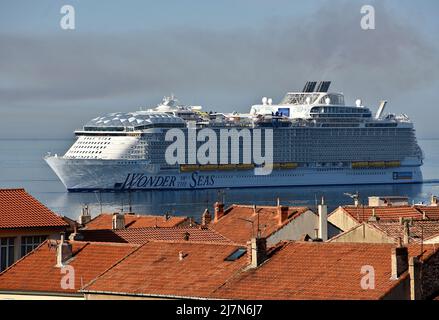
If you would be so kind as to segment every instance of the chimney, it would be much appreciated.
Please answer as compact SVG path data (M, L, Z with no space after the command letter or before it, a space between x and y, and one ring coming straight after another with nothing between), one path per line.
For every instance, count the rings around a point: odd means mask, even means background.
M212 219L212 215L211 217L210 213L207 208L206 208L202 215L202 219L201 224L204 228L205 227L209 224L210 224L210 223Z
M356 197L354 199L354 205L355 207L359 207L359 199L360 198Z
M91 221L91 216L88 205L84 205L86 206L83 206L81 214L79 218L79 222L81 225L85 225Z
M375 208L372 208L372 215L373 216L369 217L368 222L377 222L380 218L376 216Z
M247 253L249 265L250 268L257 268L260 264L266 260L267 256L267 245L266 238L252 238L247 244L247 248L248 252Z
M179 251L179 261L181 261L189 254L182 252L184 251Z
M65 233L61 233L61 236L59 244L58 243L56 253L57 257L57 261L56 266L59 267L63 267L66 261L70 259L72 256L72 246L66 241L65 240Z
M277 206L278 224L281 225L288 219L289 207L287 206L279 206L281 205Z
M214 220L216 223L223 215L224 217L224 204L220 202L216 202L214 205L214 211L215 215Z
M423 299L422 294L421 288L422 282L421 271L422 273L422 264L419 258L417 257L410 257L409 262L410 287L411 300L419 300Z
M83 234L77 232L77 228L76 225L72 228L74 228L73 234L72 232L69 236L69 240L74 241L82 241L84 238Z
M431 201L430 205L433 206L438 206L439 202L438 204L438 200L437 196L432 195L431 197Z
M398 247L392 248L391 257L391 279L395 280L398 279L401 274L405 272L408 268L408 251L407 247L400 247L402 246Z
M403 243L406 244L404 245L409 244L410 240L410 221L408 220L403 220Z
M117 230L124 229L125 227L125 218L124 214L118 213L114 213L112 217L112 228L113 230Z
M322 201L320 205L318 207L319 223L318 232L318 237L323 241L327 241L328 239L328 234L327 227L328 229L327 216L327 206L324 202L324 198L322 196Z

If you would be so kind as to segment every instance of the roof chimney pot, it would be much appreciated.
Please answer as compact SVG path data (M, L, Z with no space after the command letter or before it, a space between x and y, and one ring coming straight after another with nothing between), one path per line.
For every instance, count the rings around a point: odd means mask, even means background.
M403 242L404 244L408 244L410 240L410 221L408 220L404 220L403 223Z
M82 209L82 210L81 214L79 218L79 222L81 225L85 225L91 221L91 216L88 205L84 205Z
M407 247L395 247L397 248L392 248L391 259L391 279L398 279L402 273L404 273L408 268L408 251Z
M422 294L422 274L421 276L422 268L422 263L418 257L410 257L409 262L409 267L408 265L410 277L410 288L411 300L419 300L423 299Z
M206 208L202 215L202 219L201 224L204 228L205 227L209 224L211 223L212 217L210 213L207 208Z
M278 223L279 225L283 225L284 222L287 221L289 212L289 207L287 206L278 206L277 209L278 219Z
M125 215L120 213L114 213L112 217L112 228L113 230L117 230L124 229L125 227Z
M328 231L327 212L327 206L324 202L324 198L322 196L322 201L321 203L318 207L319 225L318 230L318 238L319 238L323 241L327 241L328 239Z
M179 254L179 261L181 261L188 255L182 252L184 251L180 251Z
M267 243L266 238L252 238L251 241L247 242L247 246L248 248L247 252L249 265L250 268L256 268L267 259Z
M437 196L432 195L431 198L431 206L438 206L439 203L438 200Z
M70 259L72 256L72 248L71 244L66 241L65 240L65 233L61 233L60 237L60 241L57 247L56 253L57 257L57 262L56 266L58 267L62 267L64 266L66 261Z
M215 213L214 221L217 222L220 218L224 216L224 204L220 202L216 202L214 205L214 215Z

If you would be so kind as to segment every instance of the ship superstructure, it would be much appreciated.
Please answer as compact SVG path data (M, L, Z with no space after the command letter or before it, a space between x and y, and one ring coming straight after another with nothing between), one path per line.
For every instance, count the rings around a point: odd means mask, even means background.
M261 104L252 106L249 114L235 113L204 112L200 106L182 106L174 96L167 97L155 108L132 112L120 112L94 118L74 133L78 138L64 156L51 155L44 158L59 177L68 190L184 189L316 185L403 183L422 182L421 166L424 158L417 142L413 124L406 115L385 114L386 101L382 101L375 114L358 99L354 105L346 105L343 94L327 92L331 83L326 81L318 82L307 82L302 92L288 92L279 104L273 104L271 99L263 98ZM205 141L196 135L207 128L219 136L226 129L253 136L256 130L272 130L272 151L271 174L255 175L255 168L260 166L250 152L243 135L227 145L227 158L222 157L220 151L206 163L195 157L188 145L179 163L168 163L166 153L172 142L166 140L168 130L179 129L185 137L188 144L195 139L194 146L199 149ZM266 149L266 140L262 139L261 149ZM219 138L215 143L220 150L222 146Z

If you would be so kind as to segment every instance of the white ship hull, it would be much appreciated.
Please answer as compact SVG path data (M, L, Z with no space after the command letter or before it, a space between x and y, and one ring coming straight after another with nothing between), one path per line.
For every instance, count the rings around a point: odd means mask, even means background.
M115 160L102 160L68 159L52 156L45 159L49 165L69 191L112 190L116 191L131 190L170 190L193 189L222 188L282 187L289 186L378 184L389 184L422 183L422 174L419 166L402 166L398 168L366 169L336 168L303 168L275 170L269 175L255 175L253 170L208 171L180 172L178 170L155 173L142 162L123 162Z

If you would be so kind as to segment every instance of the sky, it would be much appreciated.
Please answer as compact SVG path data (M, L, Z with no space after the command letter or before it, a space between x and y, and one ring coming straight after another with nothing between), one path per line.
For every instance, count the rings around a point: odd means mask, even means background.
M166 95L173 93L185 104L202 105L205 110L246 112L264 96L271 97L276 104L287 91L301 90L305 82L311 80L330 80L332 91L343 92L351 105L358 97L375 112L381 99L389 100L387 112L407 114L414 121L420 138L439 138L438 128L439 42L439 2L435 0L382 0L378 1L354 0L311 0L305 1L269 0L227 0L217 1L195 0L127 1L95 0L0 0L0 139L19 138L68 138L88 120L102 114L118 111L134 111L142 107L153 107ZM75 30L64 30L60 27L61 7L67 4L75 7ZM376 30L363 30L360 25L362 5L374 5Z

